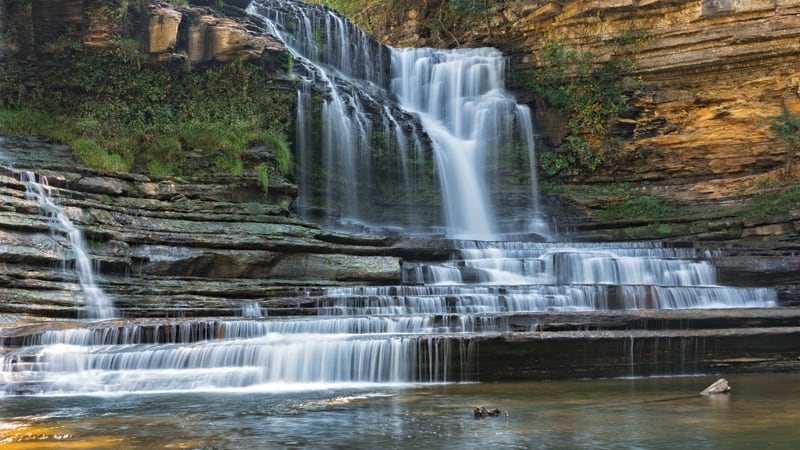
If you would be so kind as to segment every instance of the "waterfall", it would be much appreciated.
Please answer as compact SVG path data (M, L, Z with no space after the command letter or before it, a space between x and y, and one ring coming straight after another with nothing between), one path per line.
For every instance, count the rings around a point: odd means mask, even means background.
M436 231L441 224L437 216L419 212L427 207L422 198L437 195L431 187L424 189L427 171L438 175L447 237L471 240L454 241L451 261L403 261L399 284L387 286L331 286L296 289L296 298L275 298L279 314L270 313L271 299L241 299L240 318L161 319L22 325L0 335L0 395L68 395L241 390L271 392L474 380L476 337L536 331L535 314L586 311L772 307L776 302L775 289L727 287L717 284L715 269L698 250L657 243L578 244L574 243L486 242L520 232L549 235L539 211L536 188L534 135L530 111L504 90L505 59L495 49L389 49L369 39L363 32L327 8L286 0L254 0L247 11L263 19L266 29L287 44L296 62L297 100L296 156L299 165L300 205L311 216L317 207L327 226L352 226L361 231L385 231L394 224L405 234ZM91 262L79 231L52 201L45 179L37 183L33 174L25 174L29 193L69 236L91 317L113 317L110 302L94 284ZM495 172L504 152L519 155L517 169L530 171L529 195L521 206L489 191L505 187L505 180ZM140 247L154 261L171 258L186 249L153 245ZM301 310L313 304L313 317L285 310ZM502 223L509 210L518 211L509 223ZM436 167L420 164L425 157L436 161Z
M518 133L514 133L513 127L516 123L523 129L524 141L530 161L531 172L535 173L535 159L531 118L528 108L520 105L504 90L505 60L498 50L489 48L449 50L423 49L396 49L392 55L392 90L399 98L401 107L419 115L424 128L432 140L445 204L448 238L495 240L499 231L494 210L488 197L487 162L505 147L512 146ZM534 212L538 211L538 205L534 199ZM535 176L531 177L535 188Z
M505 58L498 50L490 48L455 50L415 49L393 49L379 44L349 22L328 8L291 1L255 0L247 11L265 21L265 30L281 39L294 55L299 79L297 121L302 136L298 135L295 149L301 164L299 178L301 193L300 206L319 206L326 217L339 217L339 224L346 222L368 225L401 226L407 235L413 229L424 229L428 234L443 227L450 238L494 240L508 233L550 234L540 218L536 189L534 136L530 111L504 90ZM506 199L508 180L498 173L501 156L515 153L520 146L526 160L522 171L530 171L529 204L522 208ZM445 222L421 214L423 193L437 190L419 175L427 171L420 164L434 164ZM314 138L307 133L315 124L309 115L314 95L309 86L319 85L323 95L318 127L322 180L313 181L313 164L308 155L315 153ZM498 201L505 214L516 211L506 224L498 224ZM421 133L430 141L432 156L423 155ZM405 211L389 212L404 205ZM381 167L393 169L377 174ZM399 124L411 124L408 130ZM315 184L323 192L314 192Z
M65 234L71 245L75 266L85 303L83 311L86 317L102 319L115 317L115 312L111 301L95 283L92 261L88 251L81 230L74 225L63 209L53 201L50 188L46 177L40 177L38 182L35 173L28 171L23 171L20 176L26 187L26 197L30 200L35 201L52 219L53 228L57 228Z
M349 231L367 231L398 226L411 229L421 222L415 198L420 196L412 180L417 178L417 158L421 150L420 130L414 125L404 128L398 124L412 123L404 112L389 100L387 94L390 49L378 43L348 21L328 8L291 1L262 0L251 3L247 12L263 20L266 31L282 40L292 54L295 69L293 75L298 81L295 153L299 164L297 178L301 191L298 203L300 215L307 219L319 219L324 225ZM385 170L374 166L373 161L386 161Z

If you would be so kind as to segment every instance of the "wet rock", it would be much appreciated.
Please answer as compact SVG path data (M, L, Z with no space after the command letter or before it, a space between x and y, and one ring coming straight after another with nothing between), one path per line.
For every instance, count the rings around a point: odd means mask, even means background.
M703 396L717 394L729 393L732 389L729 385L727 379L721 378L716 381L699 393Z
M501 416L501 411L496 408L491 409L483 406L478 406L473 409L473 416L477 418L483 417L494 416Z

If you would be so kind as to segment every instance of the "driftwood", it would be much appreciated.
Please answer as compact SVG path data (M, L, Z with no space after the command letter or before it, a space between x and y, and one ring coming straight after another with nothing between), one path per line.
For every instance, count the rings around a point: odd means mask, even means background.
M727 379L721 378L710 385L699 394L705 396L707 395L727 393L731 391L731 387L729 385Z
M501 416L501 412L498 408L491 409L481 406L477 406L479 407L475 407L473 411L474 417L497 416Z

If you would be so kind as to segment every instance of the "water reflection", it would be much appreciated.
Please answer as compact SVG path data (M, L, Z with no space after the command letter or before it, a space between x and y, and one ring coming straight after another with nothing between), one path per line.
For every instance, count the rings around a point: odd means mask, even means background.
M716 377L698 377L520 383L492 383L426 386L410 388L271 394L267 393L213 393L115 396L107 397L11 397L0 400L0 441L5 449L48 448L342 448L504 448L588 448L707 449L794 448L800 440L800 375L796 374L730 376L732 394L704 397L695 395ZM508 411L508 416L473 419L472 408L482 405Z

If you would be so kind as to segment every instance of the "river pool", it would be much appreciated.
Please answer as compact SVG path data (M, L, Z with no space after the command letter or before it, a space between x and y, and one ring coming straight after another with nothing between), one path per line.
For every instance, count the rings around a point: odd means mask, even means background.
M695 394L718 378L714 376L511 383L490 383L392 386L306 386L299 390L274 386L242 391L190 392L140 395L34 397L0 397L0 446L10 449L75 448L303 448L338 449L365 448L397 449L482 448L707 449L797 448L800 442L800 374L767 374L727 376L733 389L732 393L703 397ZM509 412L498 417L473 418L473 407L481 405Z

